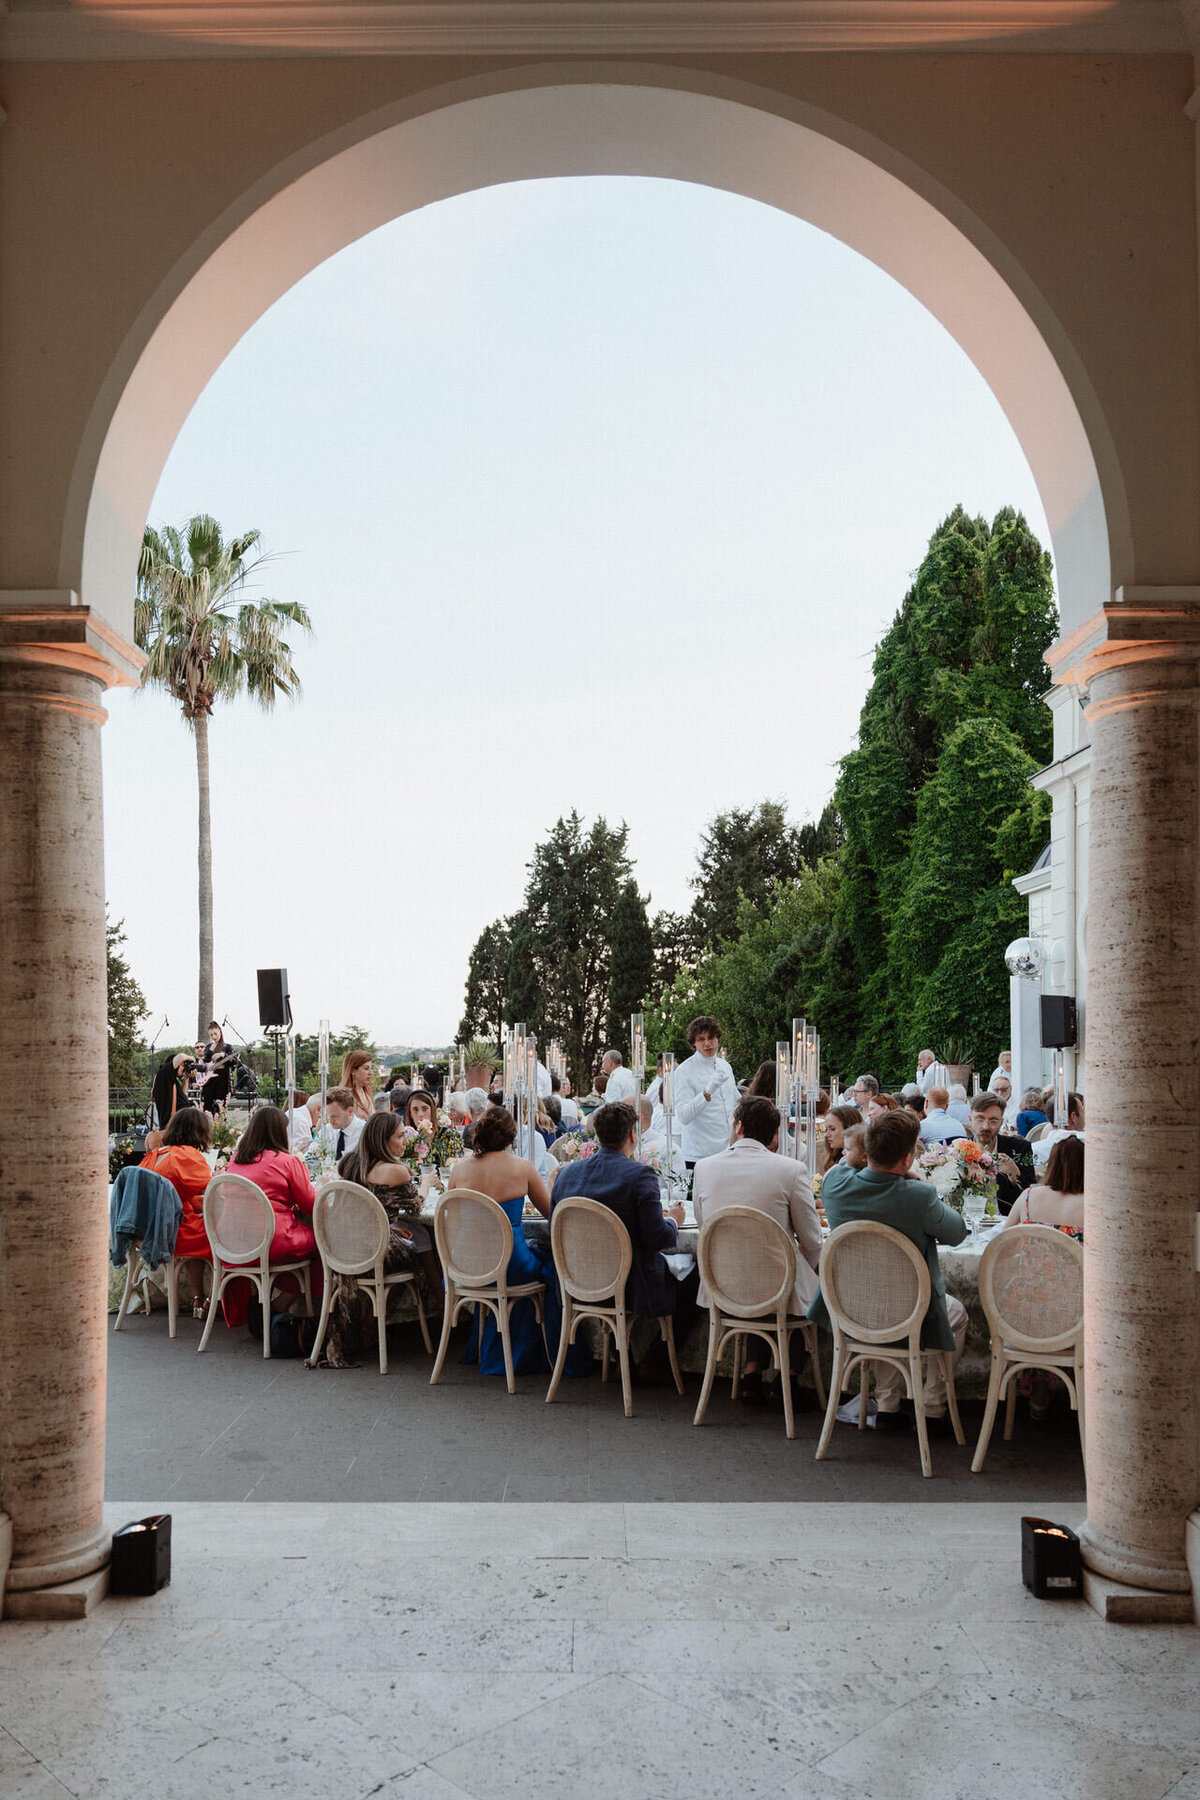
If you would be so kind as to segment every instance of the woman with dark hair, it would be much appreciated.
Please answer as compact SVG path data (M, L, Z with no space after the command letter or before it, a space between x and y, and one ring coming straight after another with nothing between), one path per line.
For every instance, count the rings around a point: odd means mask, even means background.
M346 1053L343 1059L340 1081L340 1085L349 1089L354 1097L353 1110L356 1116L366 1121L373 1115L373 1060L370 1054L362 1049Z
M844 1138L847 1130L862 1124L862 1114L856 1106L840 1104L829 1109L825 1119L825 1150L824 1165L820 1172L824 1174L842 1160L844 1148Z
M429 1125L431 1132L436 1132L438 1124L436 1098L428 1090L417 1089L410 1091L405 1105L404 1122L413 1129L419 1131L423 1125Z
M322 1271L311 1222L315 1193L304 1162L289 1152L286 1114L272 1105L256 1109L231 1158L230 1171L251 1181L267 1195L277 1220L268 1255L269 1262L310 1261L313 1296L321 1294ZM221 1300L226 1323L231 1327L245 1323L252 1290L250 1282L239 1279L228 1284ZM301 1292L298 1275L281 1276L278 1291Z
M231 1072L235 1054L226 1044L220 1024L214 1020L208 1026L208 1041L205 1054L205 1078L202 1091L202 1103L205 1111L215 1116L228 1100L231 1080Z
M773 1059L760 1063L742 1098L763 1097L776 1104L777 1084L777 1061Z
M533 1163L512 1153L518 1127L511 1113L499 1106L490 1106L476 1124L472 1152L453 1166L448 1179L448 1189L465 1188L487 1195L499 1204L513 1228L513 1247L505 1275L509 1285L543 1281L547 1287L545 1340L530 1299L514 1302L509 1316L514 1373L548 1373L547 1342L556 1350L561 1311L551 1252L528 1244L521 1225L526 1198L543 1218L549 1218L549 1192ZM479 1361L482 1374L505 1375L503 1349L493 1314L487 1312L480 1341L477 1321L486 1310L478 1307L476 1327L461 1362ZM586 1351L582 1357L568 1358L568 1373L589 1373L592 1359Z
M1082 1237L1084 1225L1084 1141L1072 1134L1057 1141L1051 1150L1043 1183L1029 1186L1016 1200L1004 1220L1002 1228L1015 1224L1036 1223L1048 1225Z
M182 1212L173 1255L181 1262L192 1298L193 1316L202 1319L205 1309L201 1264L211 1262L211 1249L203 1221L203 1196L213 1173L205 1152L211 1147L212 1126L208 1114L196 1106L178 1109L169 1121L160 1147L145 1154L141 1166L162 1176L172 1183L180 1197Z
M442 1288L441 1271L427 1228L420 1222L421 1200L413 1175L403 1157L406 1141L403 1121L391 1111L375 1113L365 1125L357 1143L338 1163L338 1176L368 1189L383 1206L389 1221L389 1234L384 1256L384 1273L414 1272L422 1282L423 1294L434 1304L426 1310L437 1310ZM341 1277L331 1306L320 1367L347 1368L360 1366L366 1333L375 1329L372 1305L352 1278Z
M155 1115L154 1124L160 1133L164 1131L175 1112L188 1106L187 1082L195 1065L195 1058L185 1051L164 1057L155 1074L152 1089L152 1103Z

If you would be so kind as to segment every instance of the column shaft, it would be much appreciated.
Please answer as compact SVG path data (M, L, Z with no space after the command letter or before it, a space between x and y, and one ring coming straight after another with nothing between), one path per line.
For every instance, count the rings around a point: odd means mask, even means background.
M69 653L11 645L0 653L0 1054L8 1094L0 1115L0 1508L13 1519L13 1560L7 1586L26 1589L73 1579L100 1567L108 1553L102 1519L105 1423L107 1211L107 1043L100 737L102 673L81 672Z

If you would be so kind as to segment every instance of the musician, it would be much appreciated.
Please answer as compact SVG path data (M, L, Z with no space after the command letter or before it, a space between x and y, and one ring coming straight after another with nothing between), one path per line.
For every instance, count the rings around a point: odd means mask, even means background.
M235 1053L225 1042L221 1026L215 1021L211 1021L208 1028L208 1042L205 1066L205 1077L202 1093L202 1104L205 1111L214 1117L222 1110L228 1099Z
M188 1105L187 1082L195 1065L194 1058L183 1051L164 1058L156 1071L152 1088L152 1102L155 1115L154 1123L160 1133L164 1131L174 1113Z

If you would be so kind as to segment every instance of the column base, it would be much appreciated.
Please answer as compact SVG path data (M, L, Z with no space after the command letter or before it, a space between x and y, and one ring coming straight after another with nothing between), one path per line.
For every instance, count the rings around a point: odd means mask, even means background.
M1176 1566L1151 1562L1112 1543L1095 1531L1086 1518L1079 1530L1084 1567L1093 1573L1122 1585L1160 1593L1191 1595L1192 1579L1185 1561Z
M8 1592L3 1597L3 1619L11 1621L68 1621L85 1618L107 1594L109 1587L109 1570L107 1565L87 1576L61 1584Z
M1139 1625L1157 1623L1192 1624L1196 1622L1195 1606L1192 1593L1168 1592L1133 1586L1094 1573L1089 1569L1084 1569L1084 1599L1108 1623Z
M90 1576L107 1565L111 1548L111 1531L102 1523L94 1537L80 1549L47 1562L36 1564L13 1564L8 1569L5 1587L9 1596L17 1593L56 1587Z

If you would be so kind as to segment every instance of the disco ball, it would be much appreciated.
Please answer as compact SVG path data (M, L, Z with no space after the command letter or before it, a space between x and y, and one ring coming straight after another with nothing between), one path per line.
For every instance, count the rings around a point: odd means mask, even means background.
M1027 936L1013 941L1005 951L1005 963L1011 975L1023 977L1035 977L1040 973L1045 959L1042 947L1038 941Z

